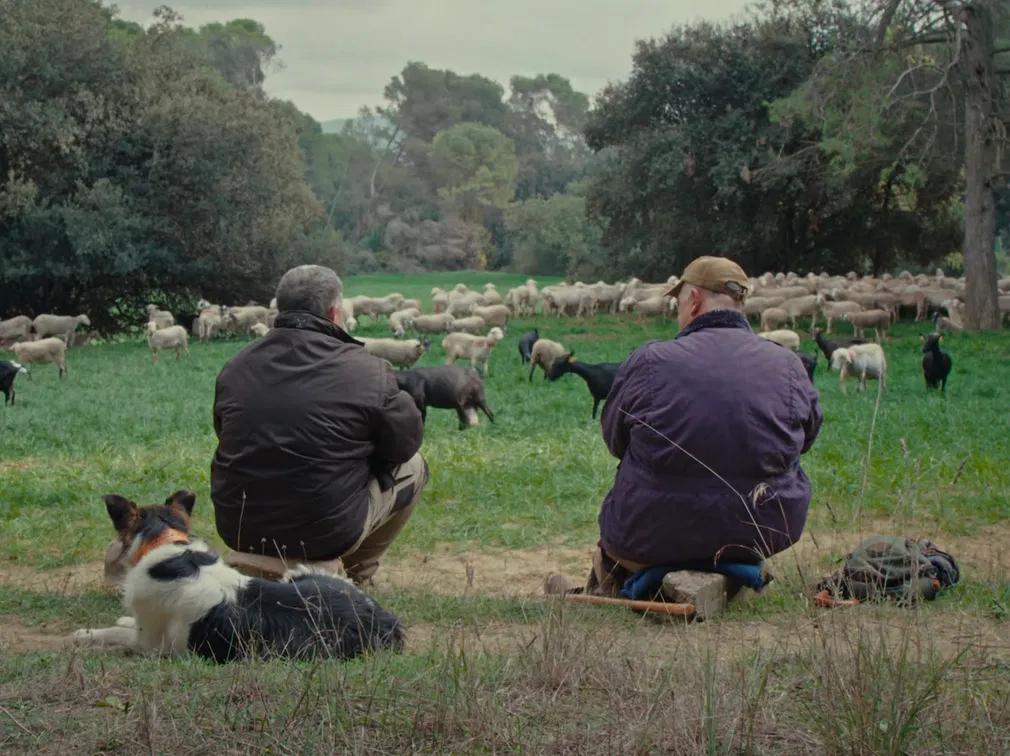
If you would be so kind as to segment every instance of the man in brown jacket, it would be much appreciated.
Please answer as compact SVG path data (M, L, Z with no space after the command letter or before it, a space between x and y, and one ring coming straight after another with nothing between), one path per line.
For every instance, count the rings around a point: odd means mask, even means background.
M369 354L341 328L342 281L330 268L305 264L285 273L276 291L279 314L270 333L243 349L225 365L217 380L213 419L218 443L211 470L211 487L218 533L233 550L295 560L325 561L340 558L349 576L360 584L373 576L385 551L410 517L429 475L419 451L424 425L412 398L400 391L389 364Z

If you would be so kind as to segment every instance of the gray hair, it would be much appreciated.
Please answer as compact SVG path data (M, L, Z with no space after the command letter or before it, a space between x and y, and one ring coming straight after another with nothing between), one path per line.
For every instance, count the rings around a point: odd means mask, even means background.
M328 310L332 307L339 307L342 299L342 281L331 268L317 265L301 265L287 271L281 279L276 290L277 307L279 311L302 310L310 312L321 317L326 317Z

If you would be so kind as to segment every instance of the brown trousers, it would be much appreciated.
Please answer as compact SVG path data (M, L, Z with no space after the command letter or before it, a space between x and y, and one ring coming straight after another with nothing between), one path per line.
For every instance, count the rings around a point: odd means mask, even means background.
M357 584L369 581L379 568L380 560L409 519L428 480L428 466L419 453L393 471L394 487L385 491L380 491L378 481L374 480L370 484L368 513L364 529L357 543L340 557L348 576Z

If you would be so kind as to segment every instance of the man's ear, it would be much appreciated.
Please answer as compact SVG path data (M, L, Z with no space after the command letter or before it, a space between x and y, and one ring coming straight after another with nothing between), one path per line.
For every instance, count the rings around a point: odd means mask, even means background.
M339 326L343 327L343 311L339 302L327 310L327 319Z
M183 508L187 515L191 515L196 502L196 496L193 492L186 490L179 490L170 495L165 502L166 506L170 506L174 505Z
M139 511L137 505L133 502L121 496L113 494L110 494L103 497L107 510L109 516L117 532L125 532L130 530L136 522L139 516Z

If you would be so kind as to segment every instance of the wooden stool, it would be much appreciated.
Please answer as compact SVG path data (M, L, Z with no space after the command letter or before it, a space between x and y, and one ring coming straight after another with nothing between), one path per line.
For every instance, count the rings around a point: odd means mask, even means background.
M288 570L301 566L305 566L329 572L341 577L347 577L342 562L339 558L325 561L312 561L292 559L282 559L260 554L232 551L224 559L225 564L250 577L258 577L273 580L280 580Z

